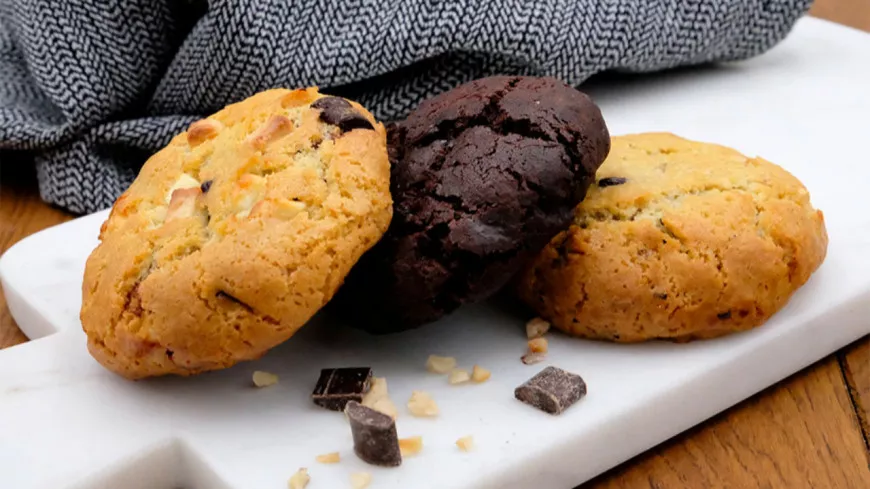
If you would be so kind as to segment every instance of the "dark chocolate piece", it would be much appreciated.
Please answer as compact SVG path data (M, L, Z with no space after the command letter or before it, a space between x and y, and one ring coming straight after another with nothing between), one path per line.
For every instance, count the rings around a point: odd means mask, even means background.
M320 116L320 120L326 123L338 126L343 133L354 129L366 129L373 130L374 128L369 120L356 110L353 107L347 100L337 97L323 97L312 103L310 107L321 110Z
M392 417L370 408L362 405L355 401L349 401L346 406L344 411L349 421L354 444L354 451L359 458L365 462L376 466L393 467L401 465L402 460L395 423Z
M242 307L246 309L250 312L254 311L253 310L250 305L246 304L246 303L222 290L220 290L216 293L216 297L224 299L237 304Z
M731 318L732 314L731 309L727 311L722 313L717 314L717 318L721 320L727 320Z
M606 187L619 185L623 184L627 182L627 178L623 177L606 177L598 180L597 185L602 188Z
M323 369L312 395L314 403L324 408L335 411L343 411L348 402L352 401L361 402L364 394L369 391L372 375L371 368L353 368Z
M203 194L207 193L209 191L212 184L212 180L207 180L201 184L200 189Z
M329 308L348 317L349 323L374 333L391 333L420 326L453 312L463 305L485 300L503 288L553 237L573 223L575 206L582 201L610 147L610 137L600 111L589 97L560 81L552 78L497 76L476 80L424 101L402 121L387 127L387 144L391 165L392 222L385 236L354 267Z
M555 367L549 366L520 386L515 389L515 397L525 403L550 414L558 415L586 395L587 389L585 382L580 376Z

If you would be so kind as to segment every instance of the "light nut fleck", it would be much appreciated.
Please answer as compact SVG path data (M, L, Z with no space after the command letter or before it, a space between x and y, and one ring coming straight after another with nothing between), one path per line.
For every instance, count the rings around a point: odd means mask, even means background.
M541 353L528 353L521 358L522 362L527 365L531 365L539 363L546 359L546 355Z
M395 404L389 397L388 389L386 379L381 377L372 377L369 391L363 396L362 405L388 415L395 419L398 417L398 410Z
M401 454L403 457L416 455L422 451L423 446L422 437L420 436L413 436L415 437L404 438L398 440Z
M473 381L477 383L481 383L486 381L490 379L491 375L491 371L478 365L474 365L471 376Z
M537 317L529 321L526 325L526 330L527 338L531 339L541 337L548 332L551 326L549 322L541 318Z
M470 381L471 377L468 371L464 369L455 369L450 372L448 379L448 382L453 385L464 383Z
M288 480L288 489L303 489L307 486L310 481L310 476L309 476L306 468L301 468Z
M430 355L427 360L426 365L427 371L438 374L447 374L453 370L456 366L456 359L453 357L449 357L434 355Z
M435 417L440 413L437 405L430 395L424 391L413 391L411 396L407 404L410 413L416 417Z
M365 489L371 484L372 478L371 474L364 472L354 473L350 475L351 487L354 489Z
M528 341L528 346L529 352L534 353L546 353L548 350L548 342L546 338L541 337L537 338L534 338Z
M473 449L474 445L473 437L470 435L458 439L456 442L457 447L464 452L468 452Z
M268 372L262 371L256 371L253 373L252 380L254 385L259 388L266 387L277 384L279 379L277 375Z
M323 454L316 456L316 462L324 464L334 464L340 462L340 456L339 452L332 452L330 453Z

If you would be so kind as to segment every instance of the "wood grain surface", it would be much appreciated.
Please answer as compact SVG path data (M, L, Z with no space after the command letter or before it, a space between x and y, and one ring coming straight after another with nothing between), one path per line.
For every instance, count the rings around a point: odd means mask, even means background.
M791 489L870 488L870 336L861 340L693 429L653 449L583 485L582 489L703 488L786 488ZM0 160L0 253L27 235L73 218L67 214L42 203L39 199L31 164L15 161L4 155ZM810 14L870 31L870 0L816 0ZM4 297L0 293L0 349L26 341L9 314Z
M846 488L863 489L870 488L870 475L864 441L837 359L832 356L819 363L689 431L584 485L582 489L673 488Z

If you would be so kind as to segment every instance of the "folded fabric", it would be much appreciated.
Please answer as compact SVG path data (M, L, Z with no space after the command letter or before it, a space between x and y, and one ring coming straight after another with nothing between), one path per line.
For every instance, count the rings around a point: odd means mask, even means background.
M384 121L401 117L425 98L472 79L493 74L549 75L575 85L604 70L643 72L707 62L744 59L762 53L781 40L810 5L812 0L497 0L482 1L392 0L211 0L43 0L0 1L0 149L32 151L43 200L81 214L106 208L131 182L144 160L194 120L267 88L317 86L323 91L355 98Z

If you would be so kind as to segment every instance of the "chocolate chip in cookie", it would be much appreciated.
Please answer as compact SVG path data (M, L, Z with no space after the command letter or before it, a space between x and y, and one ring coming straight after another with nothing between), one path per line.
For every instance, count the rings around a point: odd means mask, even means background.
M339 127L341 131L346 132L356 129L373 129L371 122L363 116L360 112L356 111L348 101L342 98L336 97L322 97L310 105L313 108L321 110L319 119L327 124L331 124Z
M600 179L597 183L597 185L602 188L607 187L621 185L626 183L627 179L623 177L607 177Z

